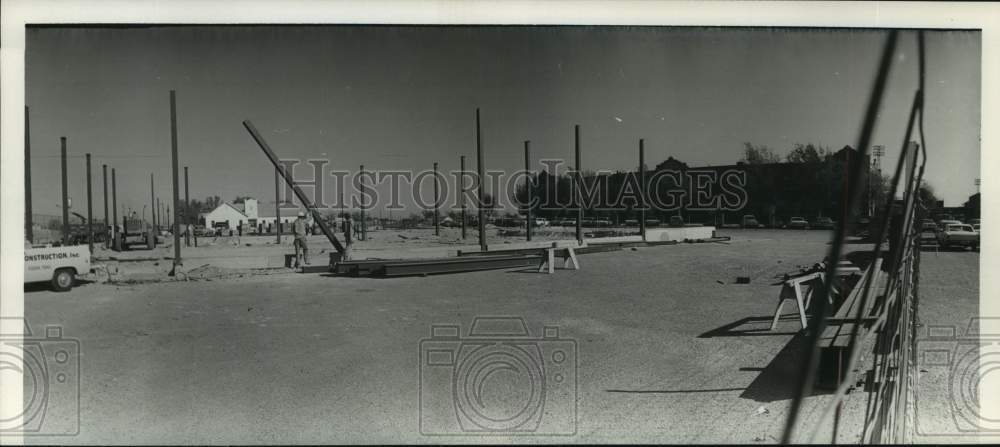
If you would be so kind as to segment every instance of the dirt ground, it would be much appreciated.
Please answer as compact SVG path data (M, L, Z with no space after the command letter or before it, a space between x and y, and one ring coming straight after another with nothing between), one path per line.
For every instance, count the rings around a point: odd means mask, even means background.
M88 283L65 294L33 289L25 292L25 313L36 334L47 325L62 325L64 337L79 340L79 434L66 438L29 438L31 443L425 443L484 442L573 443L776 443L780 438L798 364L797 321L788 313L775 332L764 331L779 296L772 276L823 259L830 234L817 231L724 230L731 243L684 244L584 255L581 270L558 270L552 275L516 270L388 279L335 277L281 271L204 281L121 284ZM548 374L558 372L561 378L545 382L543 411L534 435L504 437L467 435L456 407L457 382L441 381L442 366L425 358L432 325L461 325L461 337L467 337L475 316L523 316ZM923 256L920 311L923 324L964 324L978 312L978 252L929 252ZM918 385L924 429L939 434L953 433L949 387L932 367ZM533 389L511 378L483 394L486 403L502 407L505 399ZM820 393L806 401L805 419L813 418L826 397ZM393 247L401 237L377 234L370 247ZM405 242L406 249L440 249L422 237ZM577 362L554 363L558 344ZM558 326L558 338L542 339L544 326ZM751 276L751 284L734 284L736 276ZM461 341L449 338L444 345L455 347ZM430 432L458 434L454 436L425 435Z

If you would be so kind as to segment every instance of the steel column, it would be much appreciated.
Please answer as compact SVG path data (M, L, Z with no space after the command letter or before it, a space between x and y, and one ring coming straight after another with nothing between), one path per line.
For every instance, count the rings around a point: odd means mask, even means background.
M584 216L583 209L582 196L583 176L581 166L580 133L580 126L575 124L574 131L575 137L574 141L575 155L575 164L577 184L575 190L575 195L577 203L576 236L578 243L582 244L583 239L582 226L582 221Z
M119 248L115 245L115 241L117 238L118 210L117 206L116 183L116 169L112 167L112 214L113 218L111 222L111 238L112 236L111 247L116 250Z
M439 210L438 204L439 198L439 193L438 170L438 163L434 161L433 165L434 177L434 211L433 222L435 230L435 236L440 236L439 223L439 216L438 218Z
M363 194L359 194L360 196L359 204L360 208L360 236L359 240L363 241L367 241L367 228L365 214L365 210L366 206ZM359 174L360 175L359 182L362 186L364 181L364 165L360 165L360 169Z
M94 234L93 229L92 202L92 189L91 166L91 154L87 152L86 157L87 198L87 218L88 240L88 244L90 252L93 253L93 238Z
M639 139L639 209L639 229L641 237L645 242L646 238L646 213L645 209L646 201L646 189L645 172L644 149L644 139Z
M530 141L524 141L525 176L526 180L526 195L527 199L526 204L526 241L532 241L532 228L533 224L532 211L532 188L530 150Z
M111 243L110 236L108 233L109 214L108 203L108 193L107 170L107 165L102 163L103 191L104 219L105 228L103 230L105 239L105 247L109 248Z
M24 172L25 216L25 238L30 243L34 243L33 232L33 219L31 187L31 161L30 138L30 128L29 109L26 105L25 110L25 125L24 136L25 140L24 153Z
M463 154L460 158L460 173L459 188L460 192L459 196L461 211L461 237L464 241L467 236L466 222L467 222L465 198L465 182L464 184L465 176L465 157Z
M62 214L63 222L62 229L63 234L62 241L64 246L69 244L69 207L68 190L67 167L67 152L66 137L60 137L61 149L61 169L62 191Z
M280 201L279 194L280 196L279 179L279 167L276 167L274 172L275 190L275 211L276 215L275 220L276 242L277 244L281 244L281 226L280 205Z
M488 251L488 247L485 232L485 214L483 197L484 167L480 113L480 109L476 108L476 137L477 159L477 168L478 178L476 183L477 193L477 209L479 240L481 251Z
M170 97L171 145L172 160L173 206L174 217L173 215L174 251L174 266L182 265L181 253L180 234L179 206L180 202L179 195L179 181L178 152L176 111L176 95L174 90L170 90Z

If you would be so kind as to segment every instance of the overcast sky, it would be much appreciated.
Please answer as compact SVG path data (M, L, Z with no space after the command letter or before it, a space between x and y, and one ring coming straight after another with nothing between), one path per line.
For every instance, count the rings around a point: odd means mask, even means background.
M836 149L855 144L885 32L850 30L672 28L640 27L456 27L322 26L312 27L219 27L29 28L26 37L26 104L30 107L34 212L59 214L59 136L69 137L70 187L76 212L85 209L84 152L93 153L95 212L102 215L100 165L118 168L119 204L139 209L149 202L149 173L155 173L157 194L166 201L170 193L169 89L177 90L180 163L190 167L191 197L252 195L273 203L273 169L240 123L250 118L282 158L328 158L335 169L429 169L436 160L443 170L458 169L459 155L467 155L467 167L475 167L474 110L481 107L487 168L511 170L523 167L523 140L531 140L534 158L573 158L573 124L581 124L584 169L630 169L637 165L637 138L646 138L648 166L672 156L693 166L734 163L741 157L743 141L766 145L784 155L797 143L816 143ZM959 206L975 191L974 179L980 177L980 33L967 31L941 31L927 34L928 74L926 133L931 158L926 177L948 206ZM899 151L917 77L916 39L914 33L902 33L873 144L886 145L885 169L892 166Z

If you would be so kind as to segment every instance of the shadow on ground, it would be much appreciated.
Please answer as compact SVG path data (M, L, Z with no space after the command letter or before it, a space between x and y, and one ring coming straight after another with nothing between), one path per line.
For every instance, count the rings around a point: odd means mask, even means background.
M23 287L24 293L28 293L48 291L53 291L52 285L48 282L35 282L33 283L25 283ZM75 281L74 288L86 286L97 282L98 281L86 280L78 278Z
M757 402L769 402L789 400L794 399L805 353L808 346L808 342L805 332L798 332L784 347L761 372L753 382L740 394L740 398L753 400ZM811 396L826 394L830 394L830 390L814 389Z

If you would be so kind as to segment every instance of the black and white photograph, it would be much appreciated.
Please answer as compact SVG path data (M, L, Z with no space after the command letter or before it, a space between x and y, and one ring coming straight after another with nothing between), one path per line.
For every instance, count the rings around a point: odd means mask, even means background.
M997 120L997 6L941 3L770 3L590 2L206 2L203 16L187 1L94 2L18 1L3 4L2 318L0 322L0 443L80 445L165 444L959 444L1000 442L1000 311L995 305L997 230L981 230L998 216L995 185L986 174L999 166L991 124Z

